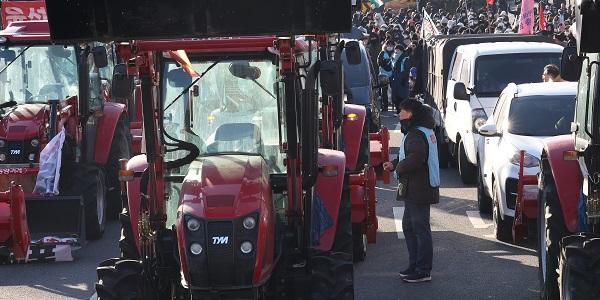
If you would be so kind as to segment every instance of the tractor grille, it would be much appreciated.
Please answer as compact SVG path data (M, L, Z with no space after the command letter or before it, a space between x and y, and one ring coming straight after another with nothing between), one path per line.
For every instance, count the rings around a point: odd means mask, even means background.
M207 251L208 257L208 270L210 275L209 277L212 284L216 286L230 285L233 281L235 272L234 253L234 246L233 225L231 221L214 221L207 224L207 238L208 247Z
M518 179L512 178L507 178L505 186L506 199L507 205L509 209L515 209L516 200L517 196Z

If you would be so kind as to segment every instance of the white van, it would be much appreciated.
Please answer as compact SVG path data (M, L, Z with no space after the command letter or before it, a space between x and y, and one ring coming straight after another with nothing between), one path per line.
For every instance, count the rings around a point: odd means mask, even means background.
M477 146L479 137L478 128L484 124L491 113L500 94L508 84L512 82L518 84L540 82L542 78L543 69L546 64L555 64L559 66L563 47L555 44L539 42L496 42L465 45L457 47L452 60L447 86L446 99L447 104L444 117L445 130L449 141L449 150L455 159L463 183L475 183L477 174Z

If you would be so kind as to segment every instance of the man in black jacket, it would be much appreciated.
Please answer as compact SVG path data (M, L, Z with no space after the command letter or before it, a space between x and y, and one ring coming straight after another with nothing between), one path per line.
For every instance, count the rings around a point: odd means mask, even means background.
M403 180L406 186L406 193L400 200L405 201L405 207L402 225L409 254L409 267L399 273L405 282L423 282L431 280L433 250L430 223L430 204L439 203L439 164L437 164L437 153L433 150L435 145L435 136L431 131L435 125L435 121L429 109L417 100L407 100L400 104L401 111L399 115L402 131L405 135L401 148L402 159L384 163L383 167L388 170L395 170ZM424 133L429 131L429 136Z

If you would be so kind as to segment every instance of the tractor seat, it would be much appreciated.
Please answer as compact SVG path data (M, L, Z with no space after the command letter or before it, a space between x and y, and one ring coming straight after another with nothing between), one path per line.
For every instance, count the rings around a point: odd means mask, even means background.
M237 152L262 153L263 148L263 144L259 127L252 123L227 123L229 124L224 124L217 128L214 137L214 142L208 145L207 152L211 153L226 152Z

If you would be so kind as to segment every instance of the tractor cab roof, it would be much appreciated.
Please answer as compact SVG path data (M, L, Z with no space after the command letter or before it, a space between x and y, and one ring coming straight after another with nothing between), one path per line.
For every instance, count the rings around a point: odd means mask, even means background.
M50 41L50 34L48 22L47 20L37 20L35 21L18 21L12 22L4 29L0 31L0 38L5 42L18 43L22 42L33 43L37 42L42 43L46 43Z

